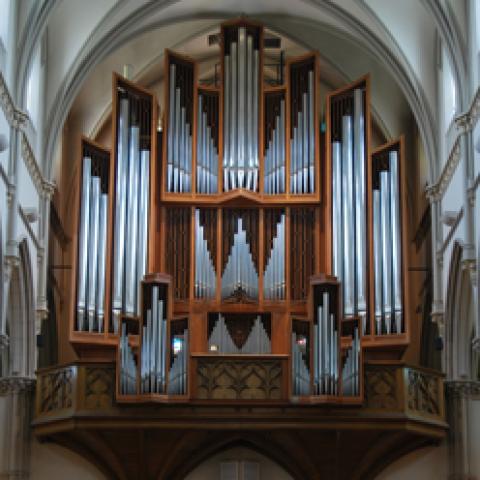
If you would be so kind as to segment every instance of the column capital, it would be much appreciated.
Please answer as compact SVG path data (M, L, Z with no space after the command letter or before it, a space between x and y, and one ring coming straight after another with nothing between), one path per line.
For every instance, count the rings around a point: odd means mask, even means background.
M36 379L31 377L15 376L10 377L6 377L0 378L0 395L7 395L13 393L24 393L33 391L35 385Z

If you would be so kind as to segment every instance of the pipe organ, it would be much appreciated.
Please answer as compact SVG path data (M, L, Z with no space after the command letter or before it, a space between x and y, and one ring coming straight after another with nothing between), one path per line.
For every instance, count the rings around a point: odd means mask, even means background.
M169 53L167 57L167 62L169 75L168 90L169 100L168 104L167 143L167 191L176 193L191 192L192 186L193 127L193 114L194 68L192 63L180 57Z
M367 294L367 277L366 196L366 164L365 93L365 85L360 84L354 88L331 97L330 101L332 184L332 273L342 282L344 315L349 316L358 315L362 320L364 332L366 334Z
M239 364L249 375L276 379L271 399L264 391L261 398L277 402L359 404L363 401L363 360L368 355L396 357L409 342L409 305L406 278L408 259L406 247L403 138L370 152L370 86L368 76L326 96L325 125L320 126L319 58L315 52L287 60L281 85L272 86L264 69L263 26L241 19L222 24L219 56L220 74L209 86L199 81L200 62L168 51L165 56L163 120L159 122L156 95L114 74L112 126L113 130L112 153L83 139L78 197L79 213L75 258L70 339L80 355L103 352L117 365L117 401L122 402L189 402L227 399L214 388L219 367L235 370ZM255 381L248 388L248 399L258 401ZM234 375L228 382L242 381ZM158 123L165 127L156 133Z
M242 188L256 192L258 188L259 168L259 104L262 78L261 73L260 43L263 33L261 28L250 25L234 25L226 25L222 28L223 38L223 54L222 52L224 87L224 148L223 153L224 191Z
M83 139L82 144L82 159L81 194L79 228L78 275L77 292L76 331L104 332L106 268L107 230L109 180L108 176L110 157L107 151Z
M138 315L140 308L140 283L147 271L148 243L149 202L152 123L152 98L147 94L121 81L116 84L117 94L117 105L118 118L115 124L116 128L115 175L113 250L112 306L113 318L113 331L117 333L120 314Z
M401 204L403 196L401 191L400 174L400 146L397 142L377 150L372 157L372 179L373 227L374 299L375 333L379 335L386 334L400 334L404 332L403 315L402 268L402 249Z

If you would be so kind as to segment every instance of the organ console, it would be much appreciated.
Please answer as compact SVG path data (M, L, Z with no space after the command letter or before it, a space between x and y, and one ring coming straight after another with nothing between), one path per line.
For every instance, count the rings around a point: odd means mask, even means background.
M404 151L402 138L370 152L370 86L368 76L326 96L325 125L321 130L318 54L312 53L287 60L284 85L268 86L264 74L263 26L240 19L221 25L220 77L212 86L199 85L197 61L167 50L165 57L164 129L157 144L157 100L152 93L114 74L112 123L113 137L112 153L83 138L79 186L79 218L70 340L82 356L86 349L105 350L116 363L116 394L118 402L190 402L231 398L213 378L221 360L246 366L249 372L269 368L282 378L269 393L246 393L243 398L284 402L356 404L363 401L363 362L370 349L398 352L409 342L409 309L406 280L407 251L405 227Z

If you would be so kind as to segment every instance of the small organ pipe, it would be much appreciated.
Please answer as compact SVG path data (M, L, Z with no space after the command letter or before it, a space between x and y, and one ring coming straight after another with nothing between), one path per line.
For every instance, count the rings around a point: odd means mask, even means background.
M375 311L376 331L377 335L382 334L382 312L383 308L382 293L382 258L381 254L382 242L381 212L380 203L380 191L377 189L373 189L373 234L374 256L374 264L375 288L374 292L375 296Z
M381 217L382 241L382 254L383 304L384 318L387 335L391 333L392 294L391 282L392 262L391 236L390 181L388 171L380 171L380 195Z
M108 194L100 194L99 230L98 261L97 291L96 302L97 328L97 332L103 332L104 324L105 300L106 261L107 233L108 205Z
M88 263L88 331L91 332L94 330L95 318L96 294L97 285L98 251L99 220L100 202L100 177L92 177L91 181L90 202L90 219Z

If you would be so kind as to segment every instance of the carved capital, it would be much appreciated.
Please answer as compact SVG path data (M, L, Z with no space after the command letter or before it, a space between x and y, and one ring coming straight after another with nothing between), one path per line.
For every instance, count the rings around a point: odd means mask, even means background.
M6 334L0 334L0 350L8 348L9 342L9 336Z
M472 340L472 349L476 352L480 352L480 332L477 332L477 336Z
M447 397L451 399L469 398L474 397L480 396L480 381L455 380L457 381L450 380L445 382Z
M430 204L439 200L438 189L436 184L432 185L428 185L425 189L425 195L428 200Z
M475 126L477 122L480 115L480 88L478 88L468 111L458 116L455 120L456 125L458 130L462 133L466 133L472 130Z
M35 384L35 379L30 377L22 377L8 377L0 378L0 395L6 395L14 393L22 393L29 392L33 391Z
M442 308L435 308L435 305L433 305L432 311L430 316L431 318L432 323L438 324L439 325L443 325L444 319L444 315L443 306L442 304ZM438 301L437 304L439 303Z

